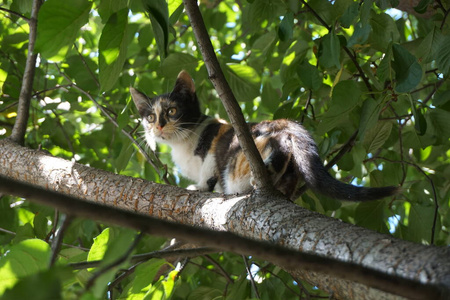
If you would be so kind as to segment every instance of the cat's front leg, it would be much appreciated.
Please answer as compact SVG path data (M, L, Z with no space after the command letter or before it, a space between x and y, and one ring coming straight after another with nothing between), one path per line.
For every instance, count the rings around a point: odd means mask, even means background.
M186 188L189 190L207 191L210 192L214 191L217 183L218 181L218 177L214 175L214 176L209 177L207 180L202 180L198 183L194 185L190 185Z

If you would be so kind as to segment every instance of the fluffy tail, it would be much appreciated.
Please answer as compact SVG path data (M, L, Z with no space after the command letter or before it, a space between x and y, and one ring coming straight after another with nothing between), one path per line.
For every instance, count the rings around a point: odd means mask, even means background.
M317 148L313 140L306 131L297 131L294 134L293 148L295 162L307 186L314 191L323 194L332 198L351 201L368 201L391 196L399 192L399 188L392 186L370 188L368 187L360 187L338 181L329 174L318 155Z

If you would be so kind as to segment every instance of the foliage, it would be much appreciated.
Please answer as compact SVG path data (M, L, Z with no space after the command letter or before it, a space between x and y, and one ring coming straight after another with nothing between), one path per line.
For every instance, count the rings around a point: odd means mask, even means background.
M202 0L200 8L223 70L248 120L256 121L275 118L289 118L301 122L313 135L325 160L330 161L345 144L352 149L341 157L331 171L333 176L354 184L371 186L400 185L403 189L401 195L381 201L357 204L342 203L306 192L297 202L304 207L400 238L426 244L446 245L450 243L449 159L450 113L450 30L446 7L440 7L432 18L426 19L386 8L397 1L312 0L308 2L292 0L216 1ZM185 187L188 183L173 168L167 147L159 146L157 154L150 152L151 166L136 148L143 143L135 108L130 103L128 88L131 84L151 96L170 91L178 72L186 68L193 76L204 111L208 114L227 117L211 84L181 0L119 0L47 0L39 12L36 48L39 56L26 144L33 148L41 147L53 154L99 168L159 182L163 181L167 164L171 181ZM58 214L51 209L4 196L0 201L0 252L0 292L4 299L27 298L26 291L32 291L35 298L93 299L106 297L107 285L121 272L119 266L101 275L87 292L85 288L97 268L72 271L66 264L102 258L102 266L122 256L132 244L134 234L127 230L107 227L88 220L75 220L64 234L64 245L55 266L48 268L51 252L48 243L58 225ZM190 260L184 269L157 273L165 261L153 259L141 264L107 295L116 298L175 299L250 298L256 296L251 288L242 258L227 252ZM30 16L32 0L3 0L0 24L0 135L7 138L14 123L27 52L28 28L26 18ZM262 299L294 298L310 289L276 267L252 260L259 291ZM143 237L133 253L142 253L160 249L164 241L154 237ZM122 129L133 133L139 142L134 143L122 133ZM416 11L424 12L430 1L421 1ZM132 265L127 259L120 268L128 268ZM106 117L105 113L115 119L114 124ZM211 262L219 262L223 271Z

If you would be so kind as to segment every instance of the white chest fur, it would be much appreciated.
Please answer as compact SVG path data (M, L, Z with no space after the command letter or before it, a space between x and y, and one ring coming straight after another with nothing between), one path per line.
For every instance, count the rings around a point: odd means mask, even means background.
M194 155L195 144L190 141L185 143L178 143L171 145L172 149L172 159L179 169L182 175L196 182L199 182L201 177L200 175L203 162L199 156Z

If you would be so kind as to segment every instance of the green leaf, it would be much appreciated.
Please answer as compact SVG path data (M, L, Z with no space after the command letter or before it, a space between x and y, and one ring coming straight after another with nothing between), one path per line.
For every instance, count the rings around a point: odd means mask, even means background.
M82 26L87 23L89 14L93 2L86 0L72 0L68 6L65 1L55 0L49 0L44 2L39 12L38 18L37 37L35 47L35 51L41 53L42 56L49 60L56 61L61 61L65 56L67 52L72 46Z
M49 245L42 240L34 239L28 239L30 240L25 240L15 245L11 246L10 250L0 259L0 294L4 293L4 290L11 287L20 279L46 269L48 265L51 253Z
M403 46L396 44L392 46L394 62L393 63L393 68L395 72L396 85L395 90L400 93L410 91L418 85L422 78L422 69L416 58L406 50Z
M125 61L128 43L127 42L127 37L128 9L126 8L112 14L102 31L99 43L99 79L102 91L110 90L113 87L120 75Z
M369 98L364 101L362 108L361 116L360 120L360 124L358 132L358 138L364 137L365 133L369 129L374 127L378 120L379 114L381 110L381 103L378 102L371 98Z
M335 67L340 69L340 43L339 39L333 31L323 37L320 45L319 56L319 62L324 68L328 68Z
M431 230L433 221L434 211L434 207L430 205L426 205L422 204L412 203L409 214L408 223L408 229L407 234L405 238L414 242L423 243L424 241L429 242L431 239Z
M317 68L306 61L303 61L299 66L297 70L297 73L305 88L308 89L317 90L321 87L322 83L322 78Z
M360 226L375 230L382 233L388 233L389 231L386 224L386 219L385 210L387 206L387 201L371 201L369 202L363 202L358 205L355 212L355 224Z
M260 77L258 73L252 68L248 66L244 65L236 64L228 64L225 69L225 74L232 90L236 97L237 101L251 101L259 95L260 81Z
M351 47L355 45L360 45L365 44L368 39L371 32L371 28L370 24L363 24L359 22L355 25L355 29L353 34L348 41L347 46Z
M112 14L117 12L122 9L127 8L128 1L126 0L101 0L99 5L98 6L98 12L102 19L103 23L106 23Z
M426 121L420 109L416 109L416 108L413 102L412 97L409 97L411 106L411 108L414 118L415 124L415 128L418 135L423 135L426 133L427 125Z
M341 25L345 28L349 28L353 23L356 19L359 13L359 3L357 2L353 2L346 10L342 16L340 18Z
M414 9L417 13L422 14L426 12L429 6L433 1L434 0L421 0L414 8Z
M53 270L48 270L27 276L18 281L13 287L12 289L8 290L2 295L0 299L5 300L25 299L42 300L49 300L47 299L57 300L62 299L62 287L60 275L56 270L52 269Z
M349 80L339 82L334 88L331 101L331 105L327 112L325 113L319 126L317 130L319 135L323 134L336 127L340 123L347 120L348 115L359 102L361 94L361 90L356 82Z
M430 62L438 57L438 52L440 49L440 47L443 35L437 27L433 27L431 31L427 35L420 44L417 51L417 56L422 63L426 63Z
M436 61L439 69L446 75L448 75L450 71L450 35L447 35L442 37L436 57Z
M368 154L369 153L373 153L383 146L389 137L392 129L392 122L379 121L374 127L368 129L367 134L365 135L363 144Z
M280 24L279 28L278 29L278 34L279 38L281 41L285 41L290 40L293 36L293 29L294 21L293 14L292 12L288 12L284 17Z
M369 38L369 43L377 50L385 52L391 42L399 42L400 36L397 27L392 17L384 13L377 14L371 10L370 21L370 26L372 27L372 31Z
M277 91L273 87L271 83L270 82L266 82L263 86L261 97L261 104L269 110L267 111L273 112L277 109L280 103L280 96Z
M106 228L103 232L94 239L94 243L91 248L88 255L88 261L98 260L102 260L101 267L109 264L116 260L123 255L124 255L130 246L134 237L133 231L128 229ZM101 275L96 281L92 289L95 296L99 298L103 295L108 283L114 278L114 274L119 268L124 266L127 262L124 262Z
M36 213L34 219L33 225L34 227L34 231L37 238L43 239L46 237L47 233L47 223L48 221L46 217L41 213Z
M142 0L145 8L149 14L150 20L151 21L155 38L159 51L162 60L167 56L168 52L169 30L169 18L168 5L165 0Z
M162 62L160 70L163 77L168 78L175 78L181 70L185 70L189 72L193 73L198 65L198 59L193 56L189 54L183 53L172 53Z

